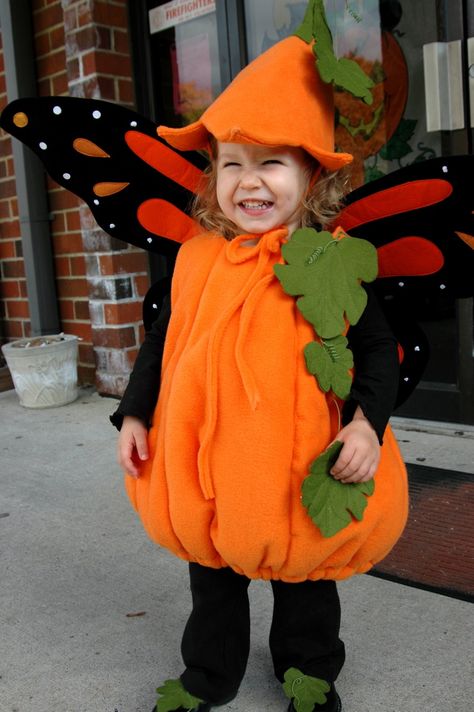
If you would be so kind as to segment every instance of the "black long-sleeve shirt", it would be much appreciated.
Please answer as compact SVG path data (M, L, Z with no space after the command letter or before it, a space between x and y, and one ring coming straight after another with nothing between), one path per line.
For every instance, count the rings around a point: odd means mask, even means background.
M354 378L349 398L344 405L342 416L343 423L347 424L352 418L358 405L376 431L380 442L395 404L398 388L399 369L397 343L372 291L364 285L368 294L368 303L357 324L349 328L347 336L354 358ZM167 329L171 314L171 305L170 294L164 298L159 316L147 333L138 355L127 387L118 408L110 418L112 423L120 430L124 416L134 416L141 420L148 426L155 408L160 387L161 367Z

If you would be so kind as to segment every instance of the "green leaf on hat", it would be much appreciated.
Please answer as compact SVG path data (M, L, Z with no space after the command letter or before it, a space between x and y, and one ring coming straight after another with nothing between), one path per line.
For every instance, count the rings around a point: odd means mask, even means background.
M304 354L308 371L316 377L321 388L325 392L332 390L337 397L346 400L349 396L352 382L352 378L349 371L353 366L353 354L347 347L348 340L341 335L332 339L324 340L320 343L312 342L305 347Z
M157 712L172 712L181 708L191 711L196 710L203 701L187 692L183 686L181 680L177 679L166 680L161 687L157 688L157 692L163 696L157 702Z
M334 53L332 36L326 19L323 0L310 0L303 21L294 34L309 44L314 37L315 43L313 50L317 58L316 63L321 79L326 83L331 83L340 88L348 91L368 104L373 102L371 90L374 86L374 82L361 68L355 61L345 58L338 59Z
M323 705L327 700L326 694L330 689L329 683L322 679L306 675L296 668L289 668L284 675L284 680L283 689L287 697L293 701L293 705L297 712L313 712L315 705Z
M373 494L375 487L374 480L358 483L342 483L330 476L330 470L337 459L343 444L336 441L311 464L310 473L302 483L302 501L307 510L309 515L324 537L331 537L352 522L352 516L361 522L367 503L367 497Z

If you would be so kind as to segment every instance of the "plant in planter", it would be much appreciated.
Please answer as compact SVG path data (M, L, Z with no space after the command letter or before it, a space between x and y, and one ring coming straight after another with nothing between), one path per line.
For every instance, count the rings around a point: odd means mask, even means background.
M40 408L64 405L71 402L77 398L77 365L78 337L72 335L59 334L34 337L17 340L2 346L2 351L10 371L16 391L19 397L21 406L33 408Z

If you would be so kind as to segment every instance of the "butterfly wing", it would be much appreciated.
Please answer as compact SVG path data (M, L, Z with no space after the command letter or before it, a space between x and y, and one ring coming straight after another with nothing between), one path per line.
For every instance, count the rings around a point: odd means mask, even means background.
M70 97L42 97L17 100L9 104L2 113L0 120L1 127L32 149L42 161L47 171L55 181L80 197L88 204L99 225L111 235L139 247L165 255L175 253L179 245L199 230L189 215L189 206L207 161L197 152L177 153L156 135L156 124L129 109L110 102Z
M373 285L399 343L401 357L398 405L408 398L420 379L429 357L429 344L421 328L411 317L415 306L433 302L441 296L468 297L474 295L474 200L471 178L474 167L474 156L467 155L435 159L411 165L353 191L348 197L340 218L340 225L352 235L370 240L377 248L379 259L379 277Z

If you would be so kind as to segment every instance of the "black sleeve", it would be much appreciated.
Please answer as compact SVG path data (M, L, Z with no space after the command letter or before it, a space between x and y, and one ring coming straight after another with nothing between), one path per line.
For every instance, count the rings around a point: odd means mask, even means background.
M122 425L124 416L133 416L142 420L148 428L157 401L160 385L162 360L167 329L171 314L171 304L170 295L166 295L159 315L146 335L135 362L128 385L117 409L109 418L112 423L119 431Z
M358 323L350 328L347 335L354 358L354 378L350 395L343 408L343 423L347 424L351 420L358 405L374 428L381 444L386 426L394 408L398 391L399 367L397 342L371 289L364 285L368 295L368 303Z

